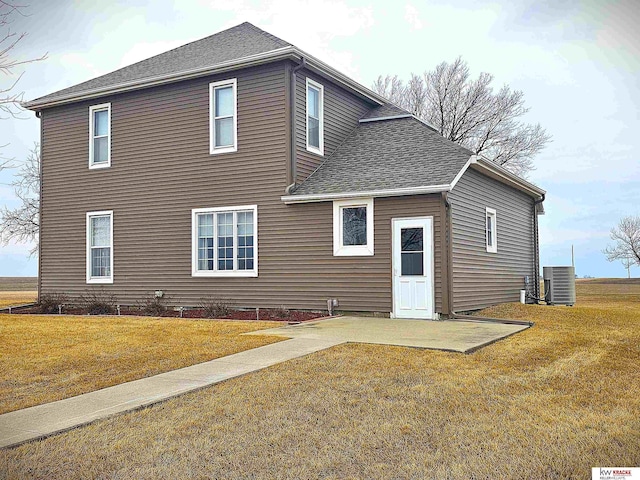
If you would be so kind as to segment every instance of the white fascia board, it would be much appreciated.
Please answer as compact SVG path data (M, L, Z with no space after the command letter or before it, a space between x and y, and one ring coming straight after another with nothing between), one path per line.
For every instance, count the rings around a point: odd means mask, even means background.
M305 58L308 67L312 67L322 75L347 87L373 102L381 105L389 102L378 94L351 79L328 65L294 46L288 46L262 53L220 63L215 65L131 81L105 87L101 87L80 92L75 92L41 101L37 99L21 103L23 108L34 110L90 99L97 97L141 89L224 72L290 58L296 60Z
M478 155L472 155L451 183L452 190L467 170L471 167L491 176L493 178L528 194L537 199L541 199L546 193L546 191L517 176L500 166L490 160Z
M394 189L376 190L357 192L349 192L322 194L300 195L294 195L282 196L281 200L286 204L305 203L318 202L365 197L384 197L401 196L425 194L445 192L450 190L450 184L438 185L418 187L411 187Z
M364 123L380 121L399 119L407 118L411 118L414 116L410 114L401 114L399 115L390 116L382 117L377 117L364 119L360 119L358 123Z
M512 173L494 162L482 156L476 155L472 157L471 165L478 167L492 173L499 178L505 183L509 184L535 197L540 198L547 193L546 191Z
M179 81L238 69L284 59L295 55L296 51L295 47L288 46L266 52L208 66L190 70L131 81L105 87L101 87L80 92L71 93L40 102L36 99L20 104L25 108L33 110L94 98L100 96L125 92Z
M469 167L474 160L475 155L472 155L462 168L454 178L450 186L452 190L453 189L460 179L462 177Z

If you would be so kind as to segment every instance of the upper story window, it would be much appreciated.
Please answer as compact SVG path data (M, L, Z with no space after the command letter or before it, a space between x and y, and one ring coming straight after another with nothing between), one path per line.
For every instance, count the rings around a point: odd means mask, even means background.
M87 212L86 267L87 267L86 278L87 283L113 283L113 211Z
M496 210L491 208L486 207L486 248L487 252L493 253L497 253L497 231L496 214Z
M250 206L192 209L192 276L229 276L256 277L258 272L257 227L257 205Z
M89 132L89 169L105 168L111 166L111 103L96 105L89 108L90 119Z
M373 209L373 198L361 199L333 201L334 241L334 256L369 256L374 254Z
M306 124L307 150L322 155L324 154L324 96L324 87L320 84L308 78L306 79Z
M232 79L210 83L210 154L233 152L237 151L237 79Z

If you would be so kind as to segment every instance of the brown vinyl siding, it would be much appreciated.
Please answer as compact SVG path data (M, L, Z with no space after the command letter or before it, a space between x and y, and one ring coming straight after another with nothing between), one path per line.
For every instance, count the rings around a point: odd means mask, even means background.
M534 271L533 218L533 199L522 193L470 168L461 178L450 194L449 199L452 206L453 250L453 303L454 311L465 311L478 309L499 303L519 301L519 291L524 288L524 276L529 276L533 280ZM486 207L496 209L497 254L486 252Z
M195 305L208 295L226 299L240 307L276 307L325 309L327 298L337 297L343 310L390 312L391 308L391 217L434 215L436 245L435 268L439 271L440 196L399 197L375 200L375 255L371 257L333 257L332 202L286 206L280 199L287 184L288 149L286 140L287 114L285 92L285 63L278 63L48 109L42 114L43 197L42 208L41 275L42 293L60 292L75 298L87 291L113 292L121 304L137 304L157 290L165 291L169 305ZM191 276L191 210L197 208L258 204L258 278L195 277ZM238 152L209 155L209 82L237 78L238 98ZM114 210L114 284L86 285L86 211ZM88 106L111 101L112 129L112 167L98 170L88 170ZM335 148L336 138L333 133L325 135L325 148ZM436 274L436 307L440 311L441 295L439 278Z
M324 161L324 157L329 157L351 132L357 127L359 119L374 106L341 88L329 81L310 72L306 69L302 69L296 73L296 121L297 169L296 182L301 183ZM307 151L306 146L306 77L324 86L324 156Z

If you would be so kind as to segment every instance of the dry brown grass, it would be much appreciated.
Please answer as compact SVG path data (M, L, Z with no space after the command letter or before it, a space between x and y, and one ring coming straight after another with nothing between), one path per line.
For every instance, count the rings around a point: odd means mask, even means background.
M37 298L37 292L33 291L0 291L0 308L8 307L9 306L22 305L35 302Z
M590 478L591 465L640 466L640 306L637 301L640 285L622 295L614 284L592 298L593 290L580 284L578 307L558 307L507 305L490 309L483 314L531 319L537 322L534 327L469 355L374 345L345 345L292 361L151 407L0 453L0 467L8 478L355 478L547 479Z
M0 316L0 413L57 400L217 358L282 340L276 337L239 336L243 333L271 327L278 324L271 322L204 321L142 317L107 317L51 316L18 314Z

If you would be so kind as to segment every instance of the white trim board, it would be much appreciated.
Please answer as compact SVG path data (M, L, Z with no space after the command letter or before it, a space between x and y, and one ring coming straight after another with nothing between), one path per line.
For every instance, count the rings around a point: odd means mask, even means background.
M426 194L452 191L467 170L473 168L502 183L524 192L533 198L540 199L546 194L544 190L520 178L503 168L484 158L472 155L454 178L450 184L410 187L391 189L371 190L359 192L347 192L320 194L296 195L286 195L281 197L281 201L286 204L305 203L364 197L385 197Z
M269 63L288 58L299 62L304 57L308 68L331 80L332 80L374 103L380 106L389 102L382 96L353 80L337 70L295 46L287 46L262 53L203 67L162 75L155 76L82 91L64 94L49 99L41 100L37 99L20 103L25 109L35 110L85 100L107 95L119 93L172 83L184 80L216 74L262 64Z
M449 185L434 185L436 186L418 187L411 187L394 189L376 190L357 192L351 192L305 195L294 195L282 196L281 199L285 204L320 202L324 201L366 197L385 197L437 193L451 190Z

